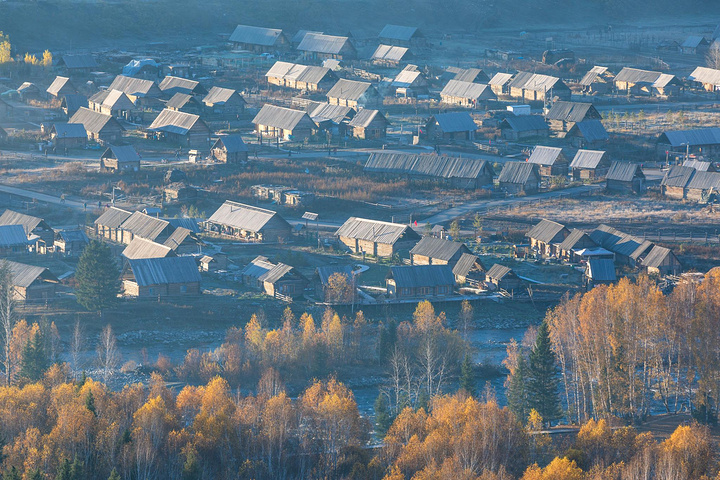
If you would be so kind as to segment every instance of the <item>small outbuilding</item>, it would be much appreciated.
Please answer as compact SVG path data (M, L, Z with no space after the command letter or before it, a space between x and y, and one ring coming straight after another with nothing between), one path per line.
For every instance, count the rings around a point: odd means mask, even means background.
M645 176L640 165L632 163L614 161L611 165L606 177L606 189L610 191L629 194L630 193L638 194L644 192L645 188Z

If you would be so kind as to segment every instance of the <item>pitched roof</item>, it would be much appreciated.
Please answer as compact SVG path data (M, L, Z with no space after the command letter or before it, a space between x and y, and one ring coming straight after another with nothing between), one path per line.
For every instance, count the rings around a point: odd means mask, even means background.
M55 132L58 137L65 138L87 138L87 132L83 124L79 123L55 123L52 128Z
M169 227L169 222L155 217L150 216L142 212L136 211L131 214L121 225L122 230L129 232L136 236L151 240L155 240L159 235Z
M331 265L327 266L321 266L316 269L321 284L326 285L328 284L328 281L331 276L338 273L343 275L350 279L352 278L353 269L351 265Z
M640 83L649 84L654 87L661 88L666 86L672 82L676 81L676 77L673 75L661 73L663 72L650 71L627 67L625 67L615 76L615 82L624 82L637 84Z
M608 68L601 66L593 66L583 77L580 81L579 84L583 86L589 86L593 83L600 77L604 75L608 72Z
M714 172L707 172L696 171L688 183L687 188L690 189L708 190L712 189L716 191L720 190L720 173Z
M441 92L441 96L448 96L461 98L465 98L473 100L491 98L495 98L495 94L491 90L488 85L474 83L456 80L452 79L447 83Z
M198 223L198 220L194 218L178 217L173 218L162 218L166 221L176 230L181 228L186 229L194 233L199 233L201 230Z
M720 70L704 67L698 67L688 76L688 80L699 82L705 84L711 84L715 86L720 86Z
M498 178L499 182L518 184L523 184L527 183L533 173L539 178L538 168L537 165L526 162L511 161L505 163Z
M559 248L560 250L569 251L575 248L580 241L584 239L589 240L594 244L596 243L586 232L578 229L573 229L570 233L560 245ZM587 246L582 247L587 249Z
M464 277L468 275L468 274L477 263L481 269L486 270L477 256L469 253L463 253L458 260L454 267L453 266L452 273L456 276L460 276Z
M693 168L697 171L710 171L712 166L712 162L698 160L688 159L683 162L682 166L687 167Z
M88 99L86 96L78 94L69 94L65 95L62 101L62 107L66 109L68 113L73 113L82 107L88 107Z
M179 109L185 106L189 103L194 103L199 106L199 103L194 96L188 94L182 93L175 93L167 102L165 106L171 109Z
M668 248L655 245L643 260L641 265L645 267L656 268L660 267L667 257L673 255L672 251Z
M159 243L139 237L135 237L125 248L122 253L123 256L128 259L153 258L161 258L169 256L174 256L174 252L171 248Z
M352 119L357 112L351 107L337 105L333 105L326 103L320 103L310 111L310 117L317 123L330 120L331 121L338 124L347 119Z
M539 74L528 72L518 72L510 83L510 87L515 88L543 92L549 91L554 88L562 87L567 88L559 78L552 76Z
M82 123L86 131L97 134L101 133L104 128L110 124L114 124L122 130L125 130L112 116L103 114L99 112L93 111L87 108L82 107L70 118L69 123Z
M248 146L244 142L241 135L225 135L219 137L213 145L212 149L220 148L221 144L228 153L245 152L249 150Z
M682 48L696 48L702 45L707 45L709 42L702 36L689 35L685 40L680 46Z
M192 80L180 77L170 76L166 76L159 85L160 91L172 93L183 93L187 94L208 93L203 86L197 81Z
M611 180L625 182L630 182L637 176L644 178L645 177L639 164L635 164L631 163L614 161L611 165L606 178L607 180Z
M703 128L687 130L682 130L666 131L661 134L656 142L661 143L665 143L669 144L673 147L678 147L688 145L696 146L709 145L716 145L720 144L720 128L716 127L710 127L708 128Z
M348 43L351 47L348 37L338 36L334 36L316 33L307 33L303 38L296 50L328 54L340 54L342 50Z
M8 263L7 264L12 274L12 284L17 287L21 287L26 288L30 286L39 278L52 282L57 283L58 281L57 277L51 273L48 269L44 267L28 265L7 260L2 260Z
M357 101L368 91L373 88L371 83L344 79L340 79L327 93L327 98L336 98Z
M565 101L556 101L547 113L546 117L551 120L556 120L570 122L580 122L586 119L599 118L601 117L595 108L591 103L585 103Z
M160 131L182 135L186 134L199 122L209 129L205 123L198 115L172 110L166 108L159 114L148 128L148 130L155 131Z
M409 41L418 31L417 27L412 27L387 24L382 30L378 36L379 38L384 39L391 39L396 40Z
M384 60L398 62L400 61L408 54L409 50L407 47L403 47L386 45L381 44L377 48L370 59L375 60Z
M110 89L106 90L102 90L98 92L89 99L89 101L98 104L100 104L113 110L130 110L135 108L134 103L129 99L125 93L119 90Z
M276 265L271 262L264 256L258 256L245 266L241 272L241 276L247 276L252 277L258 279L265 274L271 270Z
M385 244L393 244L399 240L404 234L411 238L419 238L419 235L407 225L353 217L350 217L335 233L336 236L360 239Z
M77 229L72 230L62 230L56 231L56 240L59 239L66 243L73 242L78 242L89 243L89 238L83 230Z
M529 231L527 232L526 237L535 239L538 241L548 243L552 241L556 236L564 230L567 231L566 227L559 223L547 219L543 219Z
M57 76L51 84L46 90L50 95L58 96L59 92L64 88L70 89L72 91L76 93L77 90L68 77Z
M172 249L172 250L176 250L188 237L190 237L202 244L199 240L190 229L182 227L176 227L172 233L163 243L163 245Z
M378 110L366 109L360 109L357 113L348 124L349 126L354 127L358 127L365 128L369 126L378 116L387 123L388 123L385 117Z
M600 225L589 234L594 241L604 248L614 253L632 258L636 260L644 253L653 246L652 242L624 233L612 227L603 224Z
M511 268L503 265L498 264L494 264L486 273L486 277L498 280L502 280L505 277L509 275L514 277L515 275Z
M455 75L454 80L469 82L488 82L489 80L488 76L482 69L474 68L470 68L466 69L458 69Z
M325 32L317 31L313 31L301 29L297 31L295 35L291 38L291 42L294 43L300 43L306 34L311 33L321 34Z
M118 164L129 163L140 163L140 156L132 145L110 145L101 156L101 158L113 158L117 160Z
M675 165L668 170L661 181L661 186L674 187L678 187L685 188L696 171L693 167Z
M546 166L551 166L556 164L562 157L562 148L556 147L536 146L528 160L528 163Z
M259 277L258 276L258 280L262 282L273 283L278 281L293 270L293 267L280 262L272 267L271 269Z
M503 119L499 128L509 128L517 132L544 130L549 130L549 126L541 115L512 115Z
M301 121L306 120L315 125L306 112L277 106L266 103L251 122L257 125L264 125L291 131L295 129Z
M88 54L66 54L61 57L61 62L69 69L96 68L98 65L95 59L92 55Z
M465 247L463 243L426 236L421 239L409 252L414 255L425 256L435 259L449 261L457 252Z
M509 73L498 72L489 80L488 84L498 86L504 86L510 83L513 77L513 75Z
M138 97L143 97L149 95L154 89L156 94L161 93L155 81L136 78L121 75L115 76L115 78L107 90L116 90L124 92L124 93Z
M442 113L436 114L431 118L435 120L442 131L447 133L475 131L479 128L469 113L465 112L452 112L450 113Z
M575 156L570 164L570 168L596 169L600 163L606 155L606 151L589 150L581 149L577 151Z
M140 286L147 286L167 284L192 283L201 283L201 277L194 258L190 257L165 257L161 258L127 259L128 264L133 274L136 283Z
M442 178L479 178L487 172L493 175L492 167L486 160L478 159L431 155L422 155L399 153L381 153L377 152L371 154L364 167L364 171L376 173L406 174Z
M400 288L432 287L437 286L454 285L455 281L451 267L447 265L410 265L406 266L391 266L389 276L394 280L396 285Z
M0 217L0 225L19 225L23 226L26 235L29 236L36 227L45 221L41 218L13 211L7 208Z
M413 86L415 83L415 86L423 86L428 85L421 71L408 69L406 68L399 72L395 77L391 83L391 86L397 88L407 88Z
M275 218L287 224L281 216L274 211L226 200L213 214L208 220L208 222L229 226L254 232L260 231L271 219Z
M110 207L97 218L94 222L95 225L99 225L111 228L119 228L122 223L132 215L132 212L127 211L116 207Z
M243 25L238 25L229 38L230 42L264 46L273 46L282 34L282 30L268 28Z
M594 281L603 282L611 282L617 280L614 262L612 259L606 259L590 258L588 261L586 271L586 276Z
M603 141L609 139L609 134L600 120L594 119L590 120L586 120L576 123L567 134L571 136L580 136L589 142Z
M244 98L238 94L236 90L232 89L224 88L216 86L213 86L209 91L207 95L201 100L207 105L223 105L230 100L233 96L237 95L241 99L243 103L245 102Z
M0 225L0 247L6 248L24 245L28 245L28 237L22 225L16 224L12 224L10 225Z

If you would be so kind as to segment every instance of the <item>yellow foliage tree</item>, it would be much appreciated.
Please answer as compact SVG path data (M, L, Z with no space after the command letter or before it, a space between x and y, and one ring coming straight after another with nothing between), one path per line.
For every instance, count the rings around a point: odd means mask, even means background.
M43 53L42 64L44 67L48 67L52 66L53 59L53 55L52 54L49 50L45 50Z

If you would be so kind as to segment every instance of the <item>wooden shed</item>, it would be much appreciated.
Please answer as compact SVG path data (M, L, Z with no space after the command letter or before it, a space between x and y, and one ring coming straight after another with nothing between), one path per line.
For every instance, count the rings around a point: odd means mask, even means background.
M610 159L606 151L589 150L579 149L569 166L574 180L593 180L603 178L608 172L610 165Z
M530 194L537 193L541 179L538 165L525 162L510 161L505 163L498 178L499 187L506 192L512 194Z
M584 231L577 229L573 229L570 233L560 245L557 250L559 258L567 262L576 263L583 259L583 256L578 253L586 250L587 249L593 249L598 247L598 244Z
M463 254L470 253L470 251L464 244L459 242L431 237L423 237L410 251L410 261L412 265L447 265L454 266Z
M112 116L93 111L87 108L81 108L70 118L69 123L76 123L83 124L86 131L88 140L94 141L102 145L119 142L125 130L123 126Z
M131 297L144 298L153 298L175 296L197 295L201 293L201 277L194 259L188 256L184 257L175 257L128 259L122 273L122 283L123 295Z
M72 230L60 230L55 232L54 247L55 252L58 252L69 256L78 257L82 252L89 242L89 239L83 230L77 229Z
M55 297L57 286L59 282L58 278L48 269L44 267L28 265L11 261L5 260L11 272L15 300L26 302L51 300Z
M353 137L361 139L376 139L385 138L387 129L389 123L384 115L377 110L361 108L353 118L348 123L348 127L352 128L352 133Z
M110 145L103 153L100 158L100 170L111 172L136 172L140 170L140 156L132 145Z
M683 269L681 263L670 249L655 245L645 257L641 264L648 274L655 274L663 276L668 275L679 275Z
M414 298L425 299L443 297L453 294L455 282L451 267L447 265L412 265L408 266L392 266L386 278L387 295L396 299Z
M465 112L453 112L449 113L441 113L433 115L425 122L425 132L428 139L461 140L466 140L471 141L475 139L475 134L478 128L477 125L469 113Z
M306 112L277 106L268 104L265 104L255 117L252 122L255 126L256 131L259 135L275 138L280 138L290 141L292 140L299 141L309 138L316 133L318 127Z
M479 288L485 280L487 270L479 258L475 255L468 253L463 253L453 268L452 272L458 285L466 285L475 288Z
M244 284L253 288L259 289L270 296L282 298L285 297L295 298L302 297L305 289L309 283L308 279L291 266L281 263L275 264L271 262L264 256L258 256L253 260L242 270L241 275Z
M225 135L219 137L212 146L211 151L213 158L223 163L232 164L238 164L248 162L248 148L240 135Z
M536 146L528 159L528 163L538 165L540 177L566 176L568 173L568 167L569 163L567 159L563 154L561 148L556 147Z
M615 161L611 165L606 177L606 190L621 193L634 193L638 194L645 191L645 177L639 164Z
M511 115L503 119L499 126L500 132L503 139L512 141L525 140L535 138L545 138L549 137L550 128L543 117L539 115Z
M501 289L511 293L518 291L524 286L524 282L517 275L512 269L506 266L498 264L495 264L487 271L485 283L487 287L493 290L499 290Z
M57 98L60 98L68 94L78 94L77 88L76 88L68 77L57 76L53 81L46 91L50 95Z
M54 146L61 149L70 148L80 148L87 145L88 135L83 124L79 123L56 123L50 128L49 133Z
M211 112L218 115L235 116L244 113L247 102L236 90L214 86L209 91L202 101L206 108Z
M381 101L380 96L377 90L371 83L345 79L339 79L327 93L328 102L332 105L338 105L352 107L357 109L358 107L369 108L379 105Z

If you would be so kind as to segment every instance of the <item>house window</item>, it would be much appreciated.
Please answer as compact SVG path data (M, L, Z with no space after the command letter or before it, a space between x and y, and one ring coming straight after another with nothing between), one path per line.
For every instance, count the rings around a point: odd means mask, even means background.
M150 295L154 295L155 293L154 288L152 287L150 287L149 290L148 289Z
M431 290L432 291L431 287L421 287L419 288L418 289L418 293L421 295L427 295L431 294Z
M448 287L446 286L439 286L437 290L438 294L446 294L448 291Z
M181 285L180 288L180 292L183 293L187 293L187 285Z
M402 288L401 290L401 294L404 295L409 295L410 293L410 289L408 288Z

